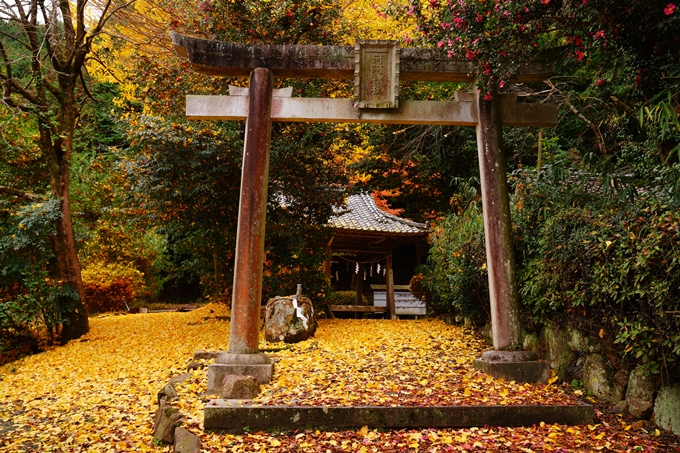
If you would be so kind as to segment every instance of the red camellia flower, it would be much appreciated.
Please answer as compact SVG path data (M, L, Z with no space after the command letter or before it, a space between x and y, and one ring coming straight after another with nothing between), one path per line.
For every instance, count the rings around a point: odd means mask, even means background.
M664 10L664 14L666 15L670 15L674 13L676 6L675 4L671 3L669 3Z

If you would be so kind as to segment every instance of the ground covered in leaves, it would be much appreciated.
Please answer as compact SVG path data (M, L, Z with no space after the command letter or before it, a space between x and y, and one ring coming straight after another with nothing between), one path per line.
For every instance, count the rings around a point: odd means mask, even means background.
M195 349L225 349L229 331L223 307L211 305L189 313L164 313L98 317L91 320L91 332L84 338L58 348L0 367L0 452L116 452L141 451L168 452L172 448L152 443L152 417L156 407L156 393L171 377L185 371ZM372 320L322 320L315 339L290 347L262 345L277 350L269 354L277 361L275 377L254 403L259 404L351 405L518 404L574 404L580 397L564 385L533 386L494 381L471 369L471 360L487 347L464 329L433 320L387 322ZM605 451L680 451L677 438L667 436L645 423L637 423L608 413L604 407L598 408L596 424L574 427L546 425L523 428L484 427L452 430L361 430L329 433L316 431L271 434L249 433L240 436L202 433L202 410L204 402L205 371L195 370L191 379L180 386L180 408L186 415L185 425L202 437L204 452L272 451L334 452L449 451L538 452Z

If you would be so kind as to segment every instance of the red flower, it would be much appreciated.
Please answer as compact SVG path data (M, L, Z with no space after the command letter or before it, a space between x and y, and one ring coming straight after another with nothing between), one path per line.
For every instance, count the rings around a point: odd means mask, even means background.
M466 58L470 60L474 58L475 57L475 53L469 50L467 50L466 54Z
M673 14L676 7L676 5L672 3L669 3L664 10L664 14L666 15L670 15Z

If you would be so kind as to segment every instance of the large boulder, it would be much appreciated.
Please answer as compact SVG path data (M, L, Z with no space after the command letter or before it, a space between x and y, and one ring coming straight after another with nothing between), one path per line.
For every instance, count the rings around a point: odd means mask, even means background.
M622 400L624 395L624 385L620 382L621 380L613 377L613 372L607 364L605 357L600 354L590 354L585 357L583 372L583 382L585 389L600 398L608 402L615 404Z
M660 388L654 404L654 420L657 425L663 428L672 431L675 435L680 435L680 384Z
M555 326L546 325L542 330L539 339L538 350L539 358L550 362L551 369L554 370L560 381L565 381L569 376L568 369L577 363L577 355L573 352L569 346L569 342L570 336L566 329Z
M265 317L265 337L268 342L276 342L283 341L287 343L294 343L306 340L315 334L317 323L312 303L309 298L302 296L291 296L287 297L276 297L269 300L266 306Z
M654 398L656 391L656 386L655 381L650 372L642 366L637 366L630 374L625 398L627 402L629 411L632 415L639 419L647 419L651 416L653 408Z
M587 336L577 329L569 328L567 331L568 344L571 350L579 354L601 353L604 349L604 344L598 338L591 336Z

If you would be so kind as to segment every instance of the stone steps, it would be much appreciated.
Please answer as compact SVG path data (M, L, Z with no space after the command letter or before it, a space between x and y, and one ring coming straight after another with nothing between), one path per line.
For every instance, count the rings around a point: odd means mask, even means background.
M392 429L407 428L458 428L480 426L532 426L540 423L569 425L592 424L594 415L593 406L584 404L580 405L525 405L461 406L399 406L395 407L375 406L338 407L298 406L266 406L246 404L244 400L228 400L216 399L209 402L204 409L204 427L206 431L222 431L230 433L237 433L263 431L291 431L301 429L316 429L329 431L360 428L367 425L369 429L382 428Z

